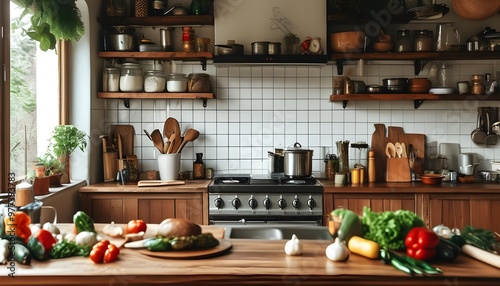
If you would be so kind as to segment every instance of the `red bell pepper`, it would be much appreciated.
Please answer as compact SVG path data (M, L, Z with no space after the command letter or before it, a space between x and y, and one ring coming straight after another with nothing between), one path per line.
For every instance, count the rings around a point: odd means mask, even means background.
M436 254L437 245L439 244L439 239L438 235L431 230L424 227L416 227L411 229L407 235L405 240L406 252L410 257L420 260L429 260L433 258Z

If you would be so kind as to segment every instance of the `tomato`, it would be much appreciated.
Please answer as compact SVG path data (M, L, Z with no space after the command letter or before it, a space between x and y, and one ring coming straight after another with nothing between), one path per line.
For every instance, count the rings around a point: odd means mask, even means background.
M118 259L117 258L120 252L119 248L113 244L109 244L107 249L104 255L104 261L105 263L109 263L114 261Z
M35 238L38 239L43 246L47 252L50 252L53 246L57 241L52 234L48 231L44 229L39 229L34 235Z
M119 249L116 245L112 244L107 240L102 240L93 246L89 256L92 261L97 264L105 262L106 263L112 262L116 260L119 254Z
M147 224L142 220L138 219L137 220L133 220L129 221L126 228L126 232L129 233L138 233L142 231L145 232L147 228Z

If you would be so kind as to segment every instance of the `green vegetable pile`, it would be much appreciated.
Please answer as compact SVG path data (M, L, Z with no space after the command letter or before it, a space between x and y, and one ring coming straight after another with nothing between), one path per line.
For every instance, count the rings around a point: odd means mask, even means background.
M383 248L398 250L403 250L405 247L404 242L407 234L413 227L422 226L426 226L423 220L413 212L405 210L377 212L373 212L369 207L364 207L363 212L362 221L363 233L365 238L375 241Z
M91 247L89 246L80 246L75 243L75 242L63 240L63 241L54 245L51 252L51 258L55 258L56 259L69 257L74 256L82 256L86 257L90 255Z

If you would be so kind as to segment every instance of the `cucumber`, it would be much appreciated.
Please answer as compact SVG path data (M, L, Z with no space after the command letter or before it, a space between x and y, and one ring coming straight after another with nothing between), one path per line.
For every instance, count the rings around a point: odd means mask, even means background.
M356 213L352 211L348 210L335 210L332 212L336 212L341 214L341 218L342 220L339 228L337 234L340 240L343 241L348 242L353 235L361 236L362 232L362 226L361 221Z

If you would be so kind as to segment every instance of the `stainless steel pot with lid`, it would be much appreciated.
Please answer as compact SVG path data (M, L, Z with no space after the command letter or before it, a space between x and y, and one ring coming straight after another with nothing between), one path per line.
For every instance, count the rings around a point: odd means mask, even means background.
M307 149L302 148L300 143L296 142L292 147L287 148L284 152L284 175L290 177L310 177L312 174L312 162L313 150Z

